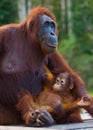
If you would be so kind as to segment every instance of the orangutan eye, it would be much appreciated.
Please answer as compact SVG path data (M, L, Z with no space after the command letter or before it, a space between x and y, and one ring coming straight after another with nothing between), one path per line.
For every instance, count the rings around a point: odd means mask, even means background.
M65 79L61 79L61 84L65 84L66 82L66 80Z
M58 78L57 77L56 82L59 82L61 80Z
M50 25L52 28L55 28L55 23L53 22L51 22Z
M50 23L48 22L50 21L46 21L44 24L45 27L48 27Z

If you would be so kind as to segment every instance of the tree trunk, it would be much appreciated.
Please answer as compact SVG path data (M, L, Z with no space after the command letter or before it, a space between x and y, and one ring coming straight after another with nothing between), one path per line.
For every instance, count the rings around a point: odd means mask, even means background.
M26 5L25 7L26 3L25 5L25 0L18 0L18 10L19 18L19 22L20 22L24 20L26 16Z
M61 12L62 16L62 29L64 32L66 28L65 17L66 14L65 9L65 0L61 0L61 6L62 12L61 10L62 14Z
M67 14L68 26L68 35L72 34L72 19L71 6L71 0L67 0Z
M31 0L26 0L26 15L28 15L31 10L31 6L32 6Z

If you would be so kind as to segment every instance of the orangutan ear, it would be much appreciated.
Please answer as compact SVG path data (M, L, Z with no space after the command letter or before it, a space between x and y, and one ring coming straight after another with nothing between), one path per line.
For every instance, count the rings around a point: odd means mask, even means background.
M72 74L70 77L70 83L69 88L71 91L74 87L74 78Z
M71 91L74 87L74 84L72 82L69 87Z

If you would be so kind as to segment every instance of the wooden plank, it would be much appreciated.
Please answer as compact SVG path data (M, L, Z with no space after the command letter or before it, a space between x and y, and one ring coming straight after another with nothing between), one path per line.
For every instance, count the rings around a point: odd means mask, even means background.
M93 130L93 122L87 122L83 123L74 123L70 124L60 125L51 126L50 128L56 129L59 130L77 130L79 129L84 130L82 129L86 130L88 129L88 130L92 129Z
M56 125L48 127L38 128L33 127L19 126L0 126L0 130L93 130L93 122L86 122L84 123L76 123L70 124L60 125Z

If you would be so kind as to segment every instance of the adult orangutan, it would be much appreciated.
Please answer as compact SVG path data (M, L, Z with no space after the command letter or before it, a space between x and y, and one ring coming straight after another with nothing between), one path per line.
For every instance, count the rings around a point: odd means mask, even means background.
M25 123L22 119L20 112L16 109L16 105L18 104L18 96L22 91L26 90L30 92L33 96L37 96L43 89L43 83L45 75L44 68L44 64L48 67L53 74L55 76L59 74L61 72L67 72L74 75L74 84L75 86L73 90L73 96L76 97L80 97L88 95L89 99L90 97L86 90L85 85L81 78L70 68L64 60L58 53L56 50L58 43L58 35L55 16L47 9L43 7L35 7L23 22L19 24L11 24L0 27L0 124L20 124ZM36 125L39 121L40 126L44 126L53 124L53 119L51 115L46 111L43 111L39 113L38 120L36 120ZM90 105L90 107L86 108L93 116L93 105Z

